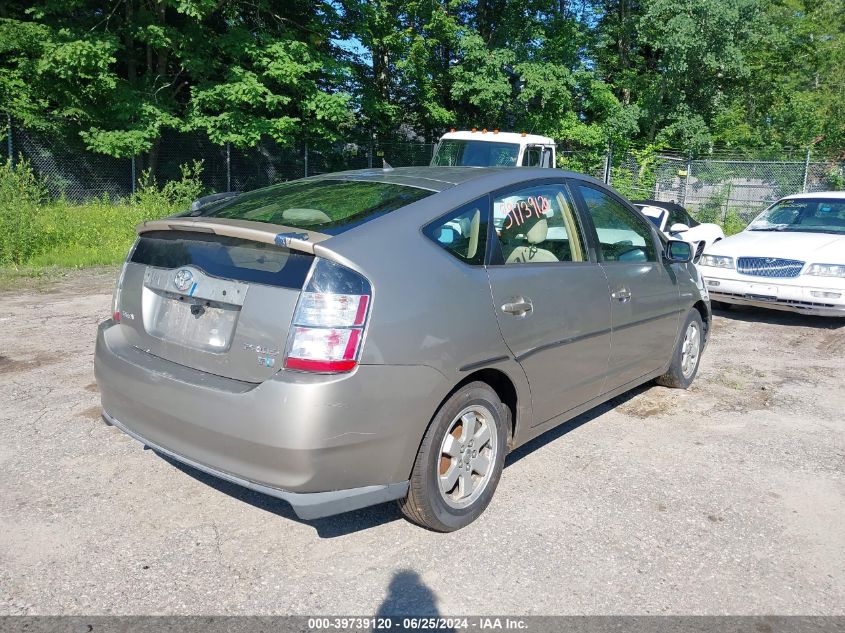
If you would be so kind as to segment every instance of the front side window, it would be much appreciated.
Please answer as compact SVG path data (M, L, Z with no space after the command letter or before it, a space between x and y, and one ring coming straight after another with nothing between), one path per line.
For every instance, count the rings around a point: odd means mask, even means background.
M539 167L541 164L541 148L536 146L528 146L524 151L522 166L531 167Z
M669 213L669 220L666 225L670 227L675 224L683 224L691 228L697 225L697 223L682 207L671 207Z
M608 262L641 262L657 260L656 251L651 231L642 219L616 199L601 191L585 185L577 185L595 226L603 259Z
M487 236L487 198L485 197L459 208L434 221L422 230L425 235L459 260L471 265L483 265L485 256Z
M315 231L332 235L338 234L424 198L435 192L430 190L391 183L360 180L336 180L327 179L298 181L276 185L244 194L210 207L203 215L214 217L262 222Z
M545 262L581 262L587 260L584 244L577 222L573 204L565 187L560 184L538 184L494 198L494 225L500 241L504 264L519 264Z

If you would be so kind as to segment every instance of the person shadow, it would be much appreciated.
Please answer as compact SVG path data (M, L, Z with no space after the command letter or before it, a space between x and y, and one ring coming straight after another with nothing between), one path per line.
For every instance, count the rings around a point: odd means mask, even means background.
M414 570L405 569L395 572L390 582L387 595L377 609L375 616L377 620L391 618L392 624L391 630L416 630L420 627L405 627L403 621L404 617L425 618L435 619L442 617L438 609L436 597L433 591L426 585ZM445 633L455 631L455 628L434 627L426 629Z

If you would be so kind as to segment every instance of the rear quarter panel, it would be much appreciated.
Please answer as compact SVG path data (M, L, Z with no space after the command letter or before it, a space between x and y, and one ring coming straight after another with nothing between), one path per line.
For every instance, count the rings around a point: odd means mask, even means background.
M423 412L426 425L442 401L457 384L477 368L494 367L507 375L516 388L519 404L518 419L530 418L530 394L525 376L520 366L512 358L499 332L485 267L465 265L422 234L421 227L447 212L486 193L484 187L459 187L430 197L315 247L315 254L331 258L360 272L370 280L373 290L370 318L360 361L362 365L425 365L436 369L443 377L443 383L432 396L430 411Z

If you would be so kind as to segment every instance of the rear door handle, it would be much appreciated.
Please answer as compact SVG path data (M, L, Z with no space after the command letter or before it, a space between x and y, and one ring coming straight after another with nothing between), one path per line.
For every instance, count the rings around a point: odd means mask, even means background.
M628 289L623 288L611 294L611 297L616 300L622 302L626 302L631 299L631 293Z
M517 316L523 316L532 311L533 307L531 300L523 297L516 297L510 302L506 303L501 306L501 311Z

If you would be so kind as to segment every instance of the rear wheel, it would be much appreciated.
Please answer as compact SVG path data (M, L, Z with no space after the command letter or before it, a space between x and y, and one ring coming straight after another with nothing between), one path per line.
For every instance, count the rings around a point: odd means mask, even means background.
M493 496L502 472L507 444L507 436L502 404L495 391L485 383L473 382L461 388L446 401L436 413L423 439L414 464L407 497L399 502L402 513L411 521L434 531L445 532L454 531L474 521L486 508Z
M682 334L674 352L669 369L666 373L656 379L658 384L668 387L685 389L689 387L697 374L704 342L704 332L703 323L699 312L694 307L688 315L682 330Z

